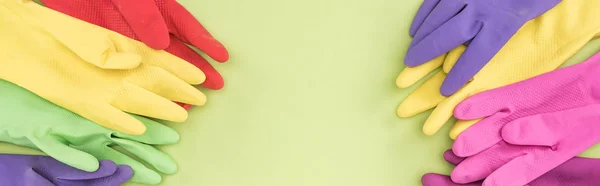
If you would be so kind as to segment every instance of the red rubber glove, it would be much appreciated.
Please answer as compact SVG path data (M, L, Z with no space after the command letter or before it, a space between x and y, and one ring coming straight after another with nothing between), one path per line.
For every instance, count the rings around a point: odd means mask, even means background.
M86 0L41 0L45 5L50 8L85 21L114 31L129 37L143 42L154 49L163 49L193 64L203 71L206 75L206 80L202 85L207 88L217 90L222 88L224 84L223 78L206 60L193 50L186 45L186 43L194 46L203 51L210 57L219 62L224 62L228 60L229 54L223 45L211 36L207 30L195 19L193 15L182 6L174 0L96 0L92 1ZM182 105L184 108L189 109L190 105Z

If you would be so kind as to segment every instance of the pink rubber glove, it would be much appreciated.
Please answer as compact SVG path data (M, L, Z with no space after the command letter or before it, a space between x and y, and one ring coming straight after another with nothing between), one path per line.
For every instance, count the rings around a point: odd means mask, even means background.
M527 186L581 186L600 185L600 159L592 158L587 158L575 157L564 163L540 177L527 184ZM465 184L454 183L449 176L435 173L430 173L423 175L422 180L423 186L480 186L484 183L481 181ZM459 165L465 158L457 157L451 150L447 150L444 154L444 159L449 163L453 165Z
M460 103L456 108L454 114L456 118L463 120L469 120L487 117L466 130L460 134L453 145L453 150L456 155L468 158L453 170L452 181L459 183L469 183L486 178L483 185L500 185L505 186L526 184L573 157L600 141L600 72L600 54L596 54L585 62L580 64L548 73L517 83L477 94Z
M220 63L228 60L229 54L223 45L219 42L181 5L174 0L96 0L92 1L86 0L41 0L47 7L85 21L114 31L134 39L139 40L151 47L157 49L164 49L168 52L181 58L200 68L206 74L206 79L202 86L216 90L221 89L224 84L223 77L202 57L185 44L187 43L194 46L203 51L212 58Z

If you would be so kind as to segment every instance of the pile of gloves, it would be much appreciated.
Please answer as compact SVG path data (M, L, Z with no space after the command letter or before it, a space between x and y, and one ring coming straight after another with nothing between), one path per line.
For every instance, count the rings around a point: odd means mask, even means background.
M188 45L198 48L216 61L223 62L229 59L228 51L182 6L174 0L146 0L142 1L120 0L42 0L46 7L29 0L0 0L0 36L2 41L0 59L0 114L0 141L40 150L50 156L14 155L0 155L0 179L3 185L119 185L128 180L154 185L162 181L159 172L169 174L176 172L177 166L173 158L153 146L177 143L180 134L158 121L184 122L188 116L187 110L193 105L203 105L206 101L205 95L191 85L200 85L215 90L223 87L223 79L211 65Z
M161 183L161 173L172 174L178 169L173 159L153 146L178 143L179 133L158 121L184 122L188 116L186 109L206 103L206 96L192 85L201 85L214 91L223 87L223 79L211 65L188 45L203 51L215 61L224 62L229 58L227 50L182 6L174 0L147 0L141 1L119 0L42 0L46 7L29 0L0 0L1 45L0 82L0 141L40 150L50 156L0 154L2 185L118 185L128 180L149 184ZM548 185L600 185L600 160L575 157L600 141L600 103L600 57L600 53L577 65L556 70L589 41L600 34L600 0L425 0L412 23L410 33L413 38L405 59L406 67L397 79L397 85L402 88L411 86L423 78L429 78L400 104L398 112L399 117L410 117L436 107L423 126L424 134L433 135L454 115L458 120L451 130L450 137L457 140L443 157L456 167L450 176L430 173L423 176L422 183L427 186L478 185L493 186Z
M600 103L600 67L600 53L596 54L583 63L556 70L588 42L600 33L600 1L591 0L425 0L418 11L410 29L413 40L405 58L406 67L397 78L397 85L402 88L408 87L425 77L429 78L400 104L398 111L399 117L409 117L436 107L424 124L423 133L433 135L454 115L458 120L451 130L450 137L454 139L453 147L444 154L445 159L456 166L450 176L430 173L423 176L422 183L426 186L480 185L489 186L511 186L534 185L542 186L563 185L600 185L600 160L575 157L600 141ZM438 68L442 68L433 75L427 76Z

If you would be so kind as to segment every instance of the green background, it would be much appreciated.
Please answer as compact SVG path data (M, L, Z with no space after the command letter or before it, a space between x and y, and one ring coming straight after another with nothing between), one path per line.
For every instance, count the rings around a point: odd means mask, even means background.
M428 172L449 173L452 167L444 162L441 154L452 145L448 135L449 124L435 136L425 136L420 129L429 112L407 119L398 118L395 113L398 105L416 86L402 90L395 86L395 79L403 67L402 60L410 39L408 31L411 21L422 0L306 0L302 1L280 0L178 0L204 24L229 49L231 60L223 64L213 63L226 79L226 86L220 91L204 90L208 97L206 106L192 108L188 122L169 124L182 134L180 144L160 147L178 162L179 168L177 174L165 176L162 185L177 186L401 186L420 185L420 176ZM600 41L588 46L568 63L584 60L600 48ZM37 154L41 152L7 144L0 144L0 152ZM600 157L600 149L589 151L586 155Z

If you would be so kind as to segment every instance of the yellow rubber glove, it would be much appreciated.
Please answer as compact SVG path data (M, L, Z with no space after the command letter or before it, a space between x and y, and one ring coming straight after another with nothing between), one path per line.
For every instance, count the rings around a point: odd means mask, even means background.
M202 106L207 99L202 93L189 84L201 84L206 77L200 70L183 60L164 51L154 50L141 43L111 31L76 19L38 5L30 0L0 0L0 39L3 43L0 47L0 78L18 85L54 103L72 111L100 125L129 134L141 134L145 132L145 125L125 112L171 121L181 122L187 119L187 111L171 101L175 101Z
M600 14L600 1L594 0L568 0L562 2L555 7L541 16L526 23L495 56L471 81L455 94L446 98L438 92L446 73L439 72L427 81L404 100L398 108L398 116L403 117L409 117L437 106L423 126L423 132L428 135L434 135L452 116L453 110L457 104L466 98L477 93L510 84L533 77L540 74L551 71L557 68L586 44L600 33L600 23L596 19ZM458 121L453 127L449 136L454 139L464 130L477 121ZM456 60L452 57L449 61L447 56L445 62L437 62L435 66L444 65L445 70L449 70ZM447 55L459 55L463 51L459 48Z

